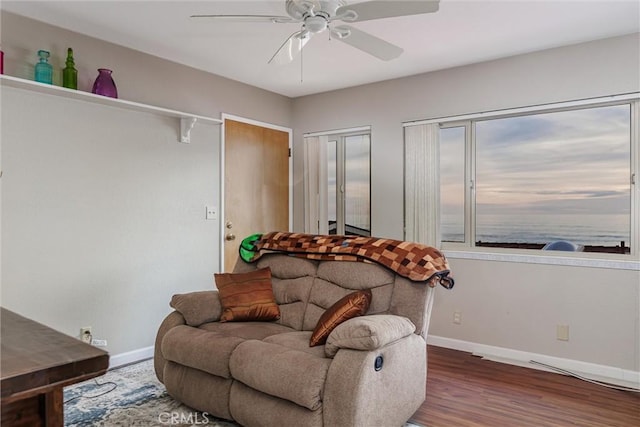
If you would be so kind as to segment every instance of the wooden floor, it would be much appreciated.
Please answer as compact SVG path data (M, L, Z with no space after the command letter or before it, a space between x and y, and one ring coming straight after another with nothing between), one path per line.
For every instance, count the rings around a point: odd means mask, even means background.
M463 427L467 426L516 427L573 426L588 427L640 427L640 393L636 393L613 390L564 375L484 360L465 352L428 346L427 400L410 420L416 423L430 427Z

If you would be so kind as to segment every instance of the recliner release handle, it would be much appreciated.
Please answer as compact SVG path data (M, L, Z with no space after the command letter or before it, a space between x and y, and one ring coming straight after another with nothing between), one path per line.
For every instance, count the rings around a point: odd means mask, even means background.
M379 371L382 369L383 363L383 357L381 356L377 356L374 363L374 367L375 371Z

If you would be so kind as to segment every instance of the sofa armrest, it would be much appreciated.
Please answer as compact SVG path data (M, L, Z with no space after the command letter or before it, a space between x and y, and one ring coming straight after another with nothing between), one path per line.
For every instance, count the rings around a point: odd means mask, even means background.
M221 318L222 308L221 303L219 298L218 291L213 290L211 291L202 291L183 294L174 294L169 305L180 313L184 318L187 325L196 327L209 322L217 321Z
M351 319L337 326L330 334L325 345L325 354L329 357L335 356L339 349L344 348L368 351L378 349L384 346L414 333L416 329L414 324L406 317L394 315L367 315Z
M325 384L322 407L323 425L333 427L402 426L420 407L426 396L427 366L427 346L425 341L419 334L414 333L373 351L365 351L342 349L337 352L330 365ZM385 362L380 366L378 360Z
M154 350L154 367L157 377L160 382L163 382L164 369L166 362L161 351L161 344L165 334L172 329L177 326L186 324L184 318L178 311L173 311L163 320L156 335Z

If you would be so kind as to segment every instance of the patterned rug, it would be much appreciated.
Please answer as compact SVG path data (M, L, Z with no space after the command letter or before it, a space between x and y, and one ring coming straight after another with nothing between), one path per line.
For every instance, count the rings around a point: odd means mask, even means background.
M64 388L64 415L66 427L110 426L137 427L178 426L239 427L235 423L215 418L210 414L199 412L176 401L167 394L164 387L155 376L152 359L109 371L103 376ZM408 423L403 427L420 427L415 424Z
M153 367L152 359L109 371L103 376L64 388L64 418L66 427L111 426L135 427L180 426L239 427L234 423L218 419L210 415L196 411L171 398L166 392L164 385L157 380Z

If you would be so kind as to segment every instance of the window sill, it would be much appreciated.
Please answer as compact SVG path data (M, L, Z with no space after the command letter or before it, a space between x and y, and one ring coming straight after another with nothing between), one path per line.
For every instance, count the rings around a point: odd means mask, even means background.
M479 251L442 249L448 259L465 259L504 262L569 266L612 269L617 270L625 270L640 271L640 261L633 259L626 260L590 257L584 257L568 256L564 253L560 252L553 256L549 255L525 254Z

